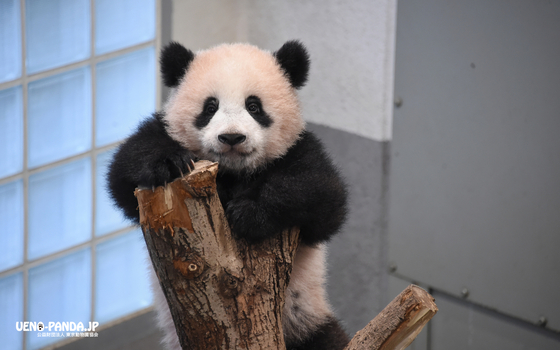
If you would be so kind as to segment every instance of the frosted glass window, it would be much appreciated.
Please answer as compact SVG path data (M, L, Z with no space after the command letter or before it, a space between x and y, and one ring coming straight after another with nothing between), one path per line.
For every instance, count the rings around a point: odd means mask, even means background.
M96 250L96 304L95 318L100 322L106 322L151 305L152 301L152 294L149 286L148 269L148 256L141 230L136 230L99 244Z
M0 279L0 341L1 339L3 349L22 349L22 332L17 331L15 326L17 322L23 322L23 281L22 274L18 273Z
M90 158L86 158L29 176L29 224L28 255L29 259L34 259L69 247L89 240L91 236L91 226L92 222L91 213L91 169Z
M21 77L21 33L20 0L0 0L0 83Z
M95 47L96 54L101 54L154 39L155 33L155 0L95 0L95 13L96 29L95 36L96 40Z
M136 129L140 121L152 114L156 107L156 76L157 0L0 0L0 274L0 349L47 349L65 341L65 337L38 337L37 332L18 332L16 322L82 322L87 328L90 321L113 321L150 306L153 298L149 286L148 259L141 231L131 224L113 204L106 187L106 174L117 144Z
M1 225L0 232L0 271L19 265L23 262L23 242L24 216L23 212L24 208L23 199L23 180L18 180L4 185L0 185L0 221Z
M23 120L22 89L20 85L16 87L0 91L0 177L12 175L22 171L23 165Z
M75 62L88 58L90 54L90 22L90 0L26 0L26 45L27 51L26 64L28 73L33 73Z
M115 150L111 150L100 154L97 156L96 169L96 218L95 223L96 231L96 235L103 235L108 233L128 226L129 224L124 218L120 211L114 206L112 201L110 200L106 184L106 175L109 163L111 160Z
M99 63L96 68L96 144L100 146L123 139L135 129L139 121L152 113L155 109L155 57L154 48L151 47Z
M88 329L91 316L91 257L89 249L85 249L36 267L29 270L28 321L40 321L44 323L53 322L81 322ZM36 332L26 332L28 348L37 349L51 343L63 340L63 338L48 338L38 337Z
M28 138L29 166L34 167L41 165L89 150L91 146L91 89L90 70L88 66L36 81L29 84L28 107L28 122L29 134Z

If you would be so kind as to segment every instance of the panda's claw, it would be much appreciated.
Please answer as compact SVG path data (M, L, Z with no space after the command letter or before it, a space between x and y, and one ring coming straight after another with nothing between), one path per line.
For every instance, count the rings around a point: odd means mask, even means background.
M190 159L190 161L192 165L193 171L195 168L195 163L193 159Z

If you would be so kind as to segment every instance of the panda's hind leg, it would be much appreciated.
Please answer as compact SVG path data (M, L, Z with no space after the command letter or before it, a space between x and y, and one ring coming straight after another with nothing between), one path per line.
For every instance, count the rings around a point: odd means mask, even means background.
M336 319L331 317L326 320L326 322L319 326L316 331L309 335L303 342L299 342L296 344L286 344L287 350L342 350L349 343L349 337Z
M342 350L349 341L348 336L334 316L326 297L325 285L326 265L326 247L324 243L313 246L302 244L298 248L294 260L292 273L286 294L283 316L283 327L287 350Z

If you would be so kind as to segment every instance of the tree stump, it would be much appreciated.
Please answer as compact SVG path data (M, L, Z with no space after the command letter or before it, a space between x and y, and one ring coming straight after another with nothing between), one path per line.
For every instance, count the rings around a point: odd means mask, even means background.
M140 221L151 259L170 308L181 345L185 349L199 350L218 349L285 349L282 326L282 312L284 304L284 294L289 282L293 258L297 247L299 230L295 229L259 244L248 246L245 241L233 238L217 193L215 180L218 167L216 163L201 161L190 174L154 191L147 189L137 189L135 193L139 202Z
M135 193L139 203L140 221L151 260L169 305L182 348L192 350L206 350L210 349L231 350L235 349L254 350L258 349L285 350L282 325L282 313L284 305L284 295L288 285L293 261L298 245L299 230L294 228L261 243L248 246L244 240L233 238L218 196L215 181L219 164L200 160L191 173L165 186L154 189L137 189ZM344 350L398 350L406 348L438 310L432 296L418 286L410 285L362 330L357 333Z

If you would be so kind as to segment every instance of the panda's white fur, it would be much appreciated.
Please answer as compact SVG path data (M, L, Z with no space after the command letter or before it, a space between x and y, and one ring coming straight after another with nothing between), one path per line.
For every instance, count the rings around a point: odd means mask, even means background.
M323 243L316 247L300 246L296 253L290 282L286 292L286 296L283 314L283 329L285 338L301 340L314 331L333 314L325 295L326 255L326 247ZM168 305L156 275L151 266L151 284L154 297L154 307L156 311L158 325L164 334L161 342L170 350L182 350Z

